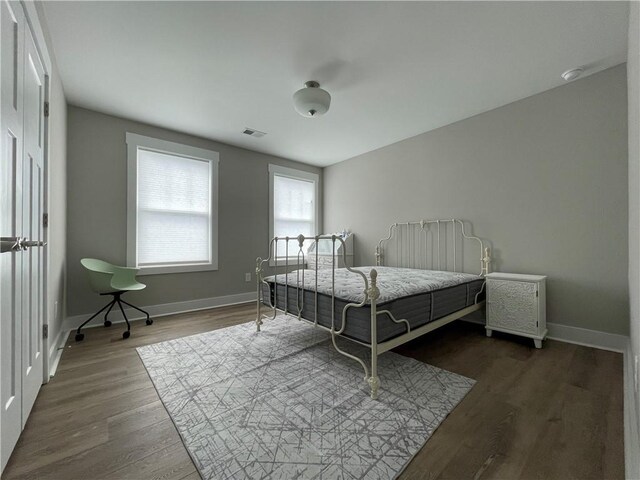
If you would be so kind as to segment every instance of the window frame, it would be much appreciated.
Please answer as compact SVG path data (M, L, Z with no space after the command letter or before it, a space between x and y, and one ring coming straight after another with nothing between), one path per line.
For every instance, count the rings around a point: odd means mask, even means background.
M213 271L218 270L218 185L219 153L213 151L127 132L126 136L127 152L127 266L139 269L139 275L146 275L176 273L184 273L202 271ZM138 234L137 208L138 192L138 149L197 160L210 162L210 227L211 251L210 262L204 263L177 263L173 265L143 266L137 266Z
M275 221L274 208L274 180L275 176L282 176L297 180L312 182L314 185L314 227L315 235L319 235L320 227L320 212L319 189L320 175L316 173L296 169L269 163L269 241L274 238L274 225ZM288 263L285 255L281 255L276 259L272 258L269 262L270 266L279 266L287 264L292 265L297 265L297 251L295 252L290 252Z

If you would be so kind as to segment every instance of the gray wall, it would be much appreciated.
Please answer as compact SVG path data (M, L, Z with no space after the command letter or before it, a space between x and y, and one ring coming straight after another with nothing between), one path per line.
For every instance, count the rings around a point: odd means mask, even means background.
M627 244L627 122L626 67L622 65L563 86L328 167L324 170L324 224L326 232L350 228L355 234L355 255L357 264L372 264L375 243L386 234L388 225L394 222L426 218L462 218L472 222L475 234L493 242L494 270L548 275L548 321L556 323L621 334L628 334Z
M629 39L627 64L628 72L628 135L629 155L628 159L629 185L629 281L630 307L630 335L631 355L625 359L630 372L634 371L634 358L640 355L640 93L639 89L640 81L640 3L631 1L630 8ZM637 383L633 391L633 405L628 407L631 412L635 409L635 424L631 423L629 418L625 418L625 427L630 430L635 438L635 443L626 438L624 446L632 446L626 451L632 455L625 455L627 478L640 478L640 459L633 449L638 447L638 433L640 429L640 387ZM625 415L627 409L625 404Z
M68 234L67 240L68 266L68 316L96 312L105 302L90 290L79 262L82 257L98 257L117 264L126 264L126 154L125 133L130 132L216 151L220 153L219 176L219 271L144 276L142 281L148 285L146 291L129 293L129 301L144 306L209 298L254 291L256 279L247 284L244 279L245 272L250 272L255 279L255 258L266 255L268 248L268 165L272 163L310 171L321 174L321 169L179 133L69 105L68 112Z
M49 280L47 296L47 302L50 348L49 356L52 360L56 353L58 337L61 332L62 324L65 317L66 248L66 217L67 213L66 192L66 146L67 106L62 83L57 69L57 65L41 3L37 2L36 7L51 59L53 70L50 77L51 87L50 99L48 172L49 176L49 199L48 212L49 216L48 241L49 267Z

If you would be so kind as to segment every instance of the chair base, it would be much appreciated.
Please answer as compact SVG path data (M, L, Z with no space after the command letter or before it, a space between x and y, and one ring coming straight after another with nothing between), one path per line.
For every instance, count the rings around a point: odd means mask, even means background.
M122 300L121 296L127 292L114 292L110 293L105 293L100 295L109 295L113 296L113 300L106 305L78 327L76 331L75 340L77 342L84 340L84 335L81 331L82 328L105 310L107 310L104 317L104 327L109 327L113 324L107 317L116 303L118 305L128 328L122 335L123 339L126 339L130 337L130 332L131 328L130 323L126 315L122 303L141 312L146 315L146 325L151 325L153 322L148 313L140 308Z

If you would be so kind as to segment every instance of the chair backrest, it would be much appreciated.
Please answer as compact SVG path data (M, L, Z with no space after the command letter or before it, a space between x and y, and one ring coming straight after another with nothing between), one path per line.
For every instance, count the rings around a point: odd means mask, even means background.
M91 288L97 293L109 293L114 291L114 289L111 285L111 280L115 270L113 265L99 259L85 258L81 259L81 263L86 270Z

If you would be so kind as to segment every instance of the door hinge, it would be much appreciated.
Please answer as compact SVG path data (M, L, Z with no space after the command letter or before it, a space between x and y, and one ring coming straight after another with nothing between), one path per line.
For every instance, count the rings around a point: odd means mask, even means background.
M49 333L48 324L44 324L43 327L43 337L44 339L48 339Z
M45 213L44 212L42 221L44 229L45 228L47 228L49 224L49 220L48 213Z
M539 293L537 289L536 291L535 294L536 292L536 297L540 296L539 295Z
M50 113L50 107L49 102L44 102L44 117L49 117Z

